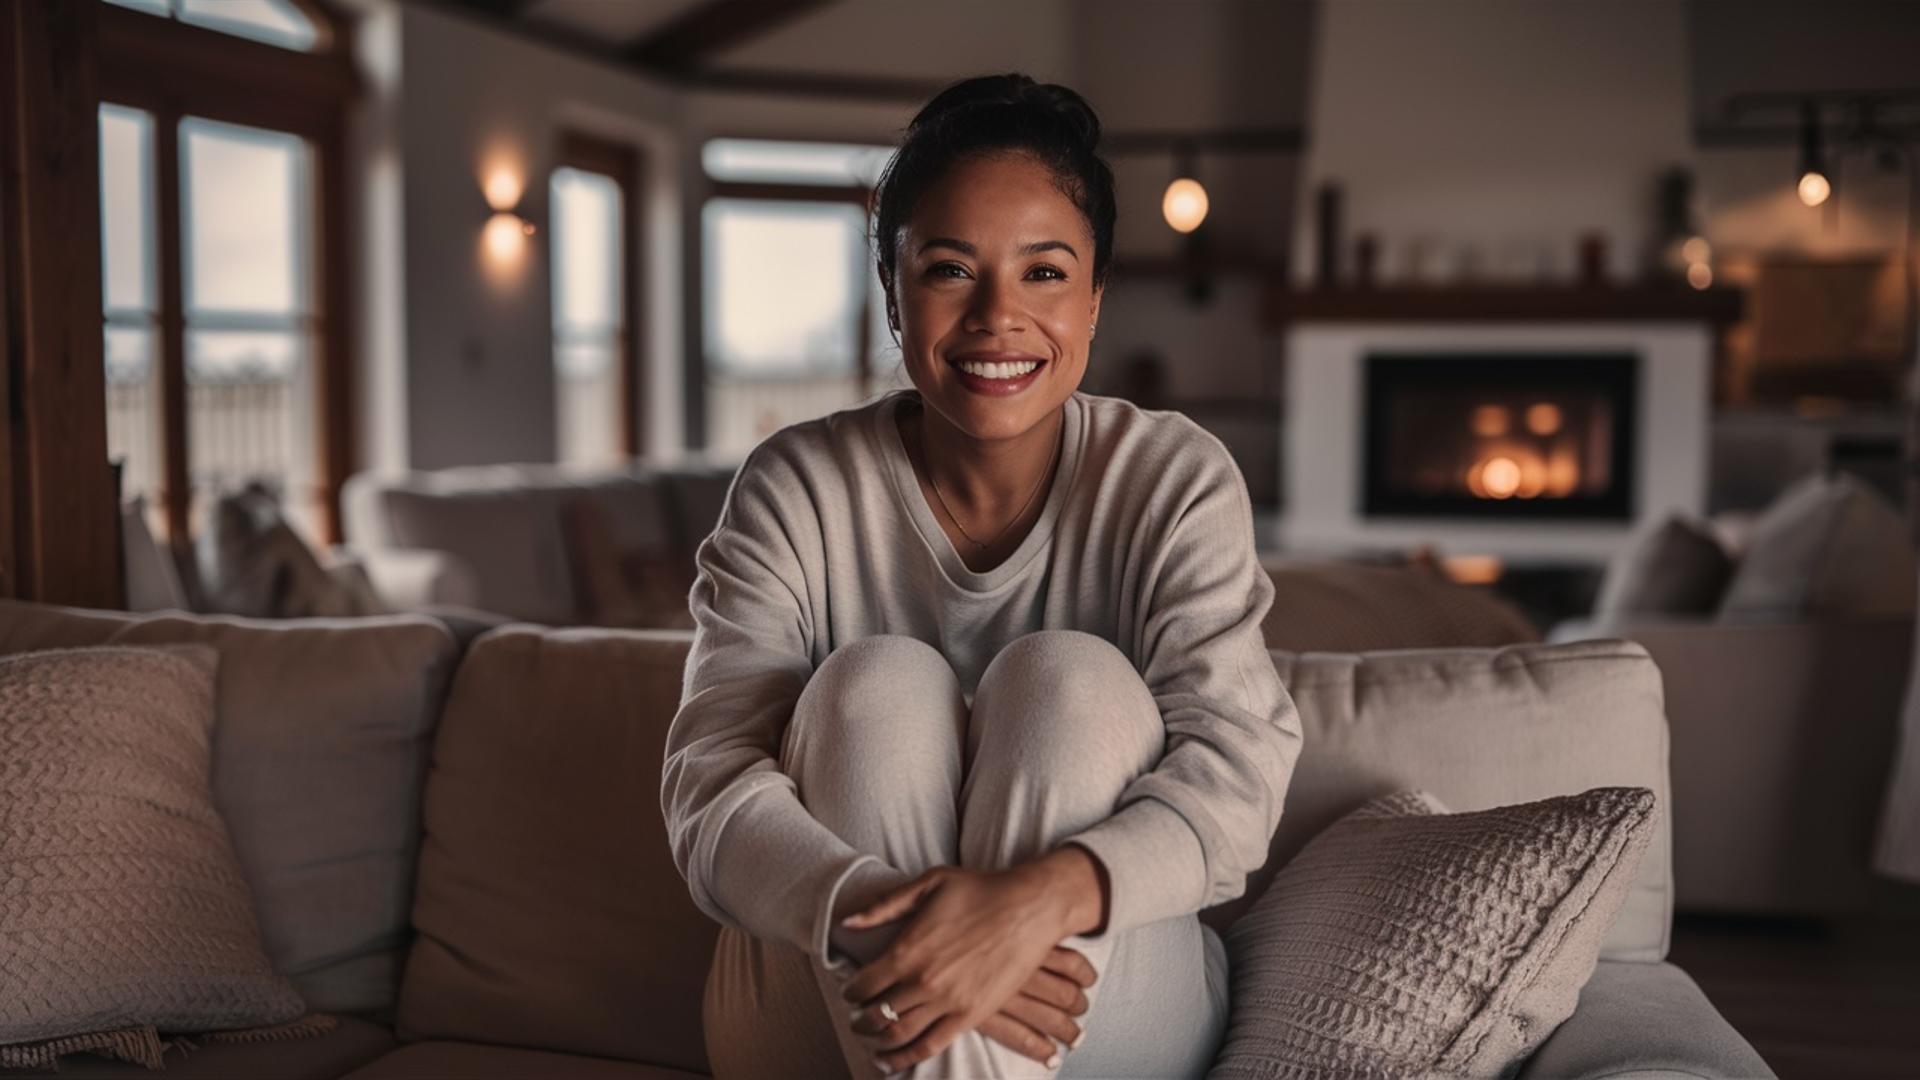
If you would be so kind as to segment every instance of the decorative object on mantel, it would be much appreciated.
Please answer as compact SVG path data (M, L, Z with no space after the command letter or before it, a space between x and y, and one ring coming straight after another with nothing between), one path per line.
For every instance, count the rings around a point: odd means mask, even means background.
M1355 242L1355 277L1354 286L1361 289L1370 288L1375 285L1376 268L1378 263L1379 243L1377 233L1366 232L1358 235Z
M1696 290L1708 289L1715 281L1711 265L1711 246L1699 229L1694 208L1694 183L1691 171L1675 165L1659 176L1656 199L1657 215L1652 242L1647 249L1643 267L1646 284L1675 286L1683 284Z
M1607 242L1605 234L1596 229L1581 233L1578 243L1579 282L1583 287L1600 288L1606 285L1605 277Z

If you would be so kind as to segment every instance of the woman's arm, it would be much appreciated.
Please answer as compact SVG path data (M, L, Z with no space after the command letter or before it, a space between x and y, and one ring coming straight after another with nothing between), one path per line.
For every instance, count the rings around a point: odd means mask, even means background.
M1183 453L1164 479L1176 496L1141 588L1137 662L1167 726L1166 750L1160 764L1125 787L1114 816L1064 841L1090 850L1106 870L1109 895L1106 923L1093 936L1195 911L1241 894L1248 874L1264 864L1301 745L1300 719L1270 660L1260 626L1274 600L1274 587L1256 555L1250 504L1243 477L1222 443L1194 425L1203 453Z
M780 744L796 703L812 672L813 620L802 598L807 590L800 546L816 519L804 493L809 491L777 433L750 452L730 487L717 529L697 547L690 607L696 624L679 707L668 732L662 779L662 807L674 857L697 906L716 920L767 940L784 941L831 962L825 949L832 905L849 882L899 878L880 859L857 852L811 815L799 800L795 783L779 767Z

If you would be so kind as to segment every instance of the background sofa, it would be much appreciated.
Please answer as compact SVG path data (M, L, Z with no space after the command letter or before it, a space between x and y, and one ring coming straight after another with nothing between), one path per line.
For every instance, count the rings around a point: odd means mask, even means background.
M0 653L102 643L206 641L220 648L214 787L254 894L268 954L314 1007L346 1018L327 1038L258 1045L206 1045L167 1071L185 1077L337 1078L500 1077L668 1078L706 1073L699 1004L717 930L691 903L665 842L658 789L665 730L677 707L689 635L685 632L500 627L463 650L445 626L422 616L264 621L202 616L133 616L0 602ZM1600 643L1362 654L1273 654L1301 709L1307 739L1270 861L1243 899L1205 913L1223 929L1306 839L1367 797L1421 785L1460 811L1614 784L1647 785L1667 800L1667 741L1659 673L1637 645ZM1767 1076L1766 1067L1684 973L1666 963L1673 893L1672 851L1663 825L1576 1012L1531 1060L1523 1076ZM56 1074L71 1079L152 1075L139 1068L79 1056Z

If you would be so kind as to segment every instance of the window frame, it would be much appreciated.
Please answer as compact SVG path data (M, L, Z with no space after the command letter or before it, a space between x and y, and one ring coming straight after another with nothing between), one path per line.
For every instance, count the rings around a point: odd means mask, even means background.
M312 218L303 225L313 242L306 271L312 284L313 384L315 389L320 541L340 541L340 490L353 469L351 245L346 168L348 108L362 89L352 62L352 26L345 14L323 0L294 0L320 32L313 51L303 52L96 0L99 28L99 102L145 111L153 120L157 362L160 396L162 506L169 542L178 547L188 540L192 492L189 472L180 121L189 116L297 135L310 146L313 190Z
M793 182L722 180L706 173L698 147L692 156L692 166L701 184L698 204L689 216L687 227L693 253L688 280L696 284L689 292L695 299L689 311L688 356L691 369L685 388L685 424L690 448L705 449L712 438L707 415L708 384L716 373L708 354L705 326L707 310L706 266L709 256L705 249L703 223L708 203L716 198L805 203L853 203L871 220L876 189L863 184L816 184ZM855 369L861 398L873 395L877 377L873 357L873 291L864 280L860 292ZM700 143L720 139L772 139L783 142L849 143L848 138L803 138L789 135L771 136L747 133L710 133Z
M612 179L620 193L621 233L618 260L622 279L619 294L620 329L617 335L616 388L620 403L617 426L620 453L630 459L639 457L646 442L647 383L642 312L634 297L647 295L642 259L644 223L641 213L641 193L646 171L646 156L639 147L575 130L560 131L548 180L550 191L553 172L565 167Z

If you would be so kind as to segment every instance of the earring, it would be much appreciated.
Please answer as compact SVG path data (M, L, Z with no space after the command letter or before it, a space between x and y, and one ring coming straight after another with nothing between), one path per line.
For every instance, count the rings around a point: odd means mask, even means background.
M1090 338L1096 334L1097 330L1097 324L1090 323L1089 332Z

